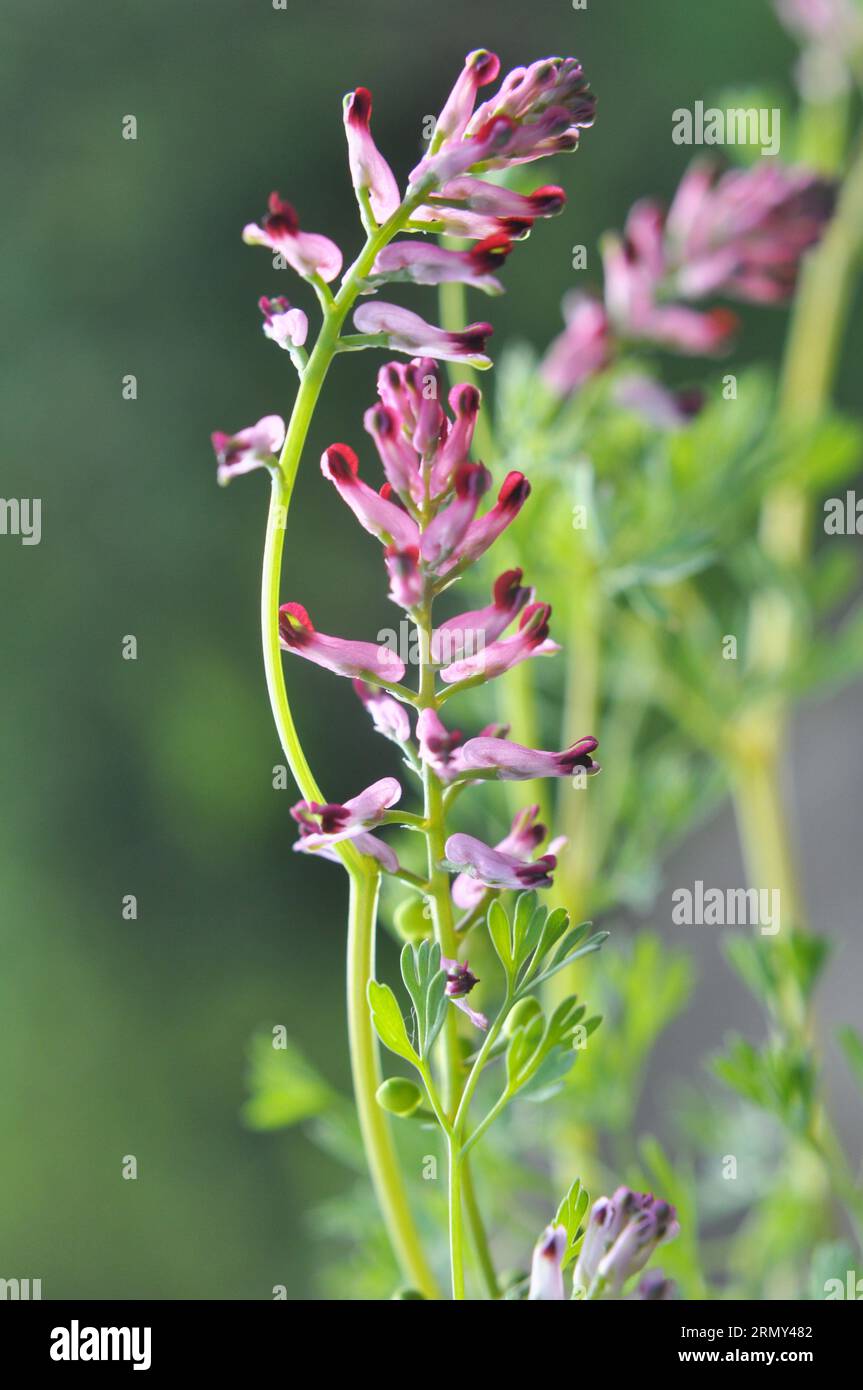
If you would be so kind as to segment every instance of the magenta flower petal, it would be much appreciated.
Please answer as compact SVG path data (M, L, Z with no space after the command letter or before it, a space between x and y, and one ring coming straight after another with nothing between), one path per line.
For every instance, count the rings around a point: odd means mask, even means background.
M450 731L446 727L435 710L425 709L420 712L417 721L416 730L421 760L430 766L441 781L448 784L461 774L462 770L460 751L463 735L457 730Z
M281 417L273 415L262 418L254 425L242 430L234 436L215 431L210 437L218 461L217 478L220 485L226 485L233 477L263 467L274 467L277 461L276 456L281 449L285 438L285 424Z
M496 55L485 50L475 50L467 55L464 66L452 89L436 122L434 134L435 142L453 141L461 139L473 113L479 88L496 80L500 70L500 62Z
M432 659L436 664L446 665L472 654L497 639L514 620L523 607L533 599L534 590L521 586L522 572L521 568L505 571L494 584L492 603L484 608L467 612L445 621L432 633L431 648Z
M608 315L602 302L592 296L576 291L567 295L564 301L565 330L550 346L540 367L541 377L556 394L566 395L578 389L607 366L613 353L613 343Z
M513 243L505 233L498 232L482 240L468 251L449 250L431 243L411 241L395 241L380 252L373 267L372 276L393 280L404 280L425 285L437 285L449 282L461 282L490 294L503 293L503 287L493 272L501 266L511 251Z
M404 674L405 666L393 650L385 646L334 637L316 631L305 608L298 603L288 602L279 608L280 643L282 648L336 673L353 679L378 678L391 682L399 682Z
M551 887L552 873L557 864L554 855L545 855L534 861L525 862L510 854L504 853L487 845L482 841L470 835L460 833L449 837L445 847L447 860L458 869L487 887L499 889L515 889Z
M454 421L439 449L431 468L431 494L436 498L448 491L452 485L458 466L469 460L469 454L481 403L481 393L473 384L461 383L451 389L448 400L454 416Z
M393 849L371 832L360 832L352 838L352 843L360 852L377 860L385 871L391 874L397 873L400 867L397 855ZM311 849L307 840L300 838L294 843L293 848L296 852L315 853L318 857L334 862L339 862L339 855L335 846L328 844L316 850Z
M550 655L560 650L559 646L548 638L548 622L551 612L550 605L534 603L524 609L518 630L513 636L499 639L483 648L475 654L454 662L440 671L441 679L448 684L480 676L490 679L500 675L522 661L531 657Z
M473 523L480 500L491 484L491 474L482 464L465 462L456 469L454 500L440 510L423 533L420 542L420 550L424 562L432 569L441 570L452 557L460 555L462 545Z
M504 739L484 737L472 738L465 744L462 755L465 768L480 771L495 769L500 780L528 780L541 777L570 777L577 768L583 769L590 776L601 770L591 756L599 743L593 736L583 738L561 753L528 748Z
M395 778L385 777L344 803L325 804L300 800L291 809L291 815L297 822L306 848L312 852L354 837L362 831L379 824L386 811L400 799L402 788Z
M258 304L264 318L263 330L266 337L285 350L303 346L306 342L308 331L308 320L306 314L300 309L292 308L289 301L282 296L270 298L264 296L259 299Z
M344 98L344 122L348 145L349 162L353 185L358 194L362 189L368 192L372 211L379 225L387 221L400 204L401 198L396 180L387 162L377 149L370 131L372 104L371 93L361 86Z
M303 277L318 275L326 282L333 280L340 272L342 265L342 255L338 247L324 235L301 232L296 212L291 204L281 199L275 191L269 198L269 211L261 226L251 223L243 229L243 240L248 244L265 246L282 255L290 266Z
M399 744L406 744L410 737L410 722L408 714L403 705L380 689L360 680L354 680L354 689L370 716L376 730L386 737Z
M422 602L425 590L424 580L419 567L420 552L417 546L411 546L402 550L389 545L385 551L385 563L390 583L389 597L399 606L410 612Z
M567 1233L565 1227L549 1225L545 1230L536 1245L533 1255L528 1301L561 1301L565 1300L562 1264L567 1244Z
M444 570L446 573L457 564L463 567L475 563L515 519L530 494L530 483L519 471L510 471L501 486L495 506L482 516L472 522Z
M321 458L322 474L333 483L340 495L366 530L387 544L394 543L399 549L408 550L419 546L419 530L412 518L398 505L377 493L358 477L358 457L347 444L335 444L327 448Z
M485 352L486 342L493 330L489 323L477 323L469 325L460 332L448 332L424 321L419 315L395 305L380 301L375 301L360 306L354 313L354 323L360 334L386 334L390 349L414 356L426 356L441 360L464 360L480 370L489 367L491 363Z

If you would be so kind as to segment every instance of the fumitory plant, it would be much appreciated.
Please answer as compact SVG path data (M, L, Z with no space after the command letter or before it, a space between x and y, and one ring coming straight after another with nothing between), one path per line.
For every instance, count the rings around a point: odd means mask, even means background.
M510 742L505 728L491 722L465 742L451 727L447 705L529 660L559 652L550 634L551 608L524 582L520 566L497 575L489 604L437 622L436 604L503 536L528 500L531 483L518 469L502 477L494 504L483 507L493 475L470 454L481 401L474 385L455 385L444 409L440 360L487 368L488 322L446 331L377 296L391 282L470 285L487 293L499 293L498 269L536 220L561 211L565 196L556 186L521 194L483 176L574 149L594 118L595 102L576 59L546 59L507 74L495 95L477 104L480 91L498 78L498 58L480 50L469 54L403 195L370 133L371 95L361 87L344 99L344 120L352 180L367 240L333 292L342 268L341 250L324 235L303 231L293 206L274 193L262 222L246 226L244 240L270 249L312 286L320 302L322 326L309 352L307 316L281 296L261 299L265 335L288 352L300 380L290 422L271 415L246 430L213 436L221 483L259 467L270 471L272 495L265 545L262 608L264 659L275 722L302 798L293 808L301 851L341 861L349 876L348 969L349 1032L356 1101L367 1159L392 1244L411 1287L422 1296L435 1297L439 1289L411 1211L388 1116L433 1119L447 1141L451 1296L465 1298L464 1214L488 1296L502 1294L470 1176L470 1152L517 1095L553 1093L601 1020L571 994L550 1008L539 997L546 983L601 946L605 934L538 904L537 891L552 887L558 848L532 804L519 807L508 834L495 845L455 827L462 792L484 781L587 777L599 772L592 733L553 753ZM388 362L378 373L378 399L363 419L380 458L385 482L379 490L364 481L353 445L337 442L324 451L320 470L362 525L382 546L389 596L414 625L419 667L415 688L407 683L404 655L385 645L320 633L302 602L279 603L282 550L291 496L313 410L335 355L371 347L404 353L408 363ZM537 1250L530 1286L512 1282L512 1296L562 1297L562 1270L577 1259L573 1297L616 1296L675 1227L670 1206L627 1191L595 1205L582 1249L588 1198L576 1179ZM403 787L390 775L339 801L328 800L313 775L294 724L281 652L313 662L351 680L378 733L397 745L421 798L419 811L399 810ZM400 962L410 1013L390 986L375 979L375 928L381 875L398 882L410 895L400 913L412 926ZM478 982L465 957L469 932L484 925L500 963L496 1005L486 1016L469 998ZM404 864L380 832L387 827L407 830L426 844L422 866ZM415 1073L382 1080L375 1035ZM454 250L417 234L456 234L470 245Z

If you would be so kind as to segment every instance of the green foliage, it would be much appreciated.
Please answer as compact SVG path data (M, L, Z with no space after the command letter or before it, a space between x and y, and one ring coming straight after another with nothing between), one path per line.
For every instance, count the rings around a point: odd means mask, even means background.
M432 1047L443 1025L448 1005L446 994L446 975L441 966L441 952L439 944L425 940L418 946L407 943L402 951L400 961L402 977L412 1001L416 1027L415 1040L420 1059L428 1059Z
M536 892L529 892L518 895L511 919L499 899L492 903L488 911L487 924L492 943L507 976L507 985L512 1003L520 1000L578 959L599 949L610 933L602 931L586 937L592 924L587 921L571 928L568 913L562 907L550 911L538 904Z
M251 1128L258 1130L273 1130L290 1126L307 1120L324 1112L335 1101L335 1093L319 1075L292 1041L287 1040L284 1047L275 1047L272 1034L263 1032L252 1038L249 1050L248 1083L250 1094L242 1109L243 1120Z
M373 1025L381 1042L391 1051L416 1066L420 1066L420 1059L410 1042L404 1020L394 993L388 985L371 980L368 987L368 998L371 1011Z
M567 1241L562 1263L562 1270L567 1269L577 1258L584 1236L584 1228L583 1223L590 1203L589 1193L582 1187L580 1179L576 1178L557 1210L553 1224L566 1228Z
M779 1043L770 1043L759 1049L741 1037L733 1035L726 1041L725 1052L712 1059L712 1071L739 1095L778 1116L788 1128L801 1134L805 1133L809 1120L816 1081L816 1068L810 1052L789 1040Z

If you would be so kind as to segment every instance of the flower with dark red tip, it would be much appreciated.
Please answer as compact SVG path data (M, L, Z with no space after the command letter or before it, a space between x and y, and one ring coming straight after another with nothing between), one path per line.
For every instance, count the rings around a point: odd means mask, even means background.
M534 1249L528 1297L528 1301L563 1301L565 1297L563 1278L563 1260L567 1245L567 1233L565 1227L549 1225L542 1234Z
M550 639L548 622L551 612L550 604L534 603L524 609L518 630L513 636L497 639L474 654L455 661L440 671L441 679L448 684L481 677L486 680L499 676L524 660L532 657L552 655L560 650L559 645Z
M538 820L539 807L535 805L522 810L515 816L508 834L494 846L494 850L502 855L514 857L520 863L530 861L547 836L546 826ZM463 872L455 878L452 888L453 902L464 912L473 911L482 901L488 891L485 884L469 873ZM549 853L555 853L565 842L562 837L549 844ZM455 760L459 769L458 775L464 775L458 752ZM485 732L492 735L495 731L491 728Z
M347 444L333 444L324 451L321 460L321 469L324 476L331 481L340 495L366 530L387 544L405 551L418 548L420 531L412 518L397 504L383 497L359 478L357 455Z
M385 223L400 205L401 199L397 183L387 162L377 149L370 130L372 100L370 92L366 88L360 87L344 98L344 120L352 181L356 193L367 192L373 214L379 224Z
M535 860L525 861L511 854L492 847L475 837L461 833L448 837L445 848L448 864L488 888L517 890L550 887L553 881L552 874L557 862L554 854L547 854Z
M590 736L579 740L569 748L559 753L528 748L505 739L480 737L469 740L462 751L462 761L465 769L486 772L493 770L498 779L514 781L546 777L559 777L572 776L577 769L594 776L601 768L590 755L598 746L597 738Z
M460 282L490 294L503 293L503 286L493 272L501 266L511 251L513 243L505 233L497 232L479 241L473 248L466 251L450 250L428 242L398 241L392 242L378 254L371 273L370 279L397 281L402 280L425 285L437 285L449 282Z
M491 604L481 609L469 611L447 620L432 632L431 657L435 663L444 665L471 654L483 646L497 639L510 625L525 605L533 599L534 590L521 586L522 572L521 568L506 571L495 581Z
M491 473L482 464L464 462L456 470L454 499L439 511L422 534L420 549L424 561L431 569L442 570L453 556L458 556L475 517L480 500L491 484Z
M243 230L243 239L247 244L263 245L280 254L297 273L306 278L317 275L326 282L333 280L340 272L342 265L342 254L334 242L321 234L301 232L297 215L292 205L273 192L268 201L268 212L261 225L250 223Z
M563 307L566 329L551 344L541 364L540 373L547 385L559 395L567 395L576 390L607 366L613 354L613 341L608 314L602 301L590 295L575 290L565 297Z
M465 361L480 371L487 368L492 364L485 351L487 340L493 331L492 325L483 322L471 324L459 332L450 332L428 323L411 311L383 301L375 301L361 306L354 312L354 323L360 334L385 335L389 349L413 356L426 356L441 360Z
M441 956L441 966L447 976L447 983L445 989L446 996L471 1019L475 1026L485 1031L489 1027L487 1017L469 1006L466 1001L466 997L480 981L470 970L468 962L461 963L457 960Z
M441 782L448 784L460 776L463 771L460 754L460 746L464 737L459 730L448 730L435 710L426 707L418 716L416 730L421 760L431 767Z
M461 569L475 563L515 519L530 494L530 484L523 474L515 470L508 473L499 491L495 506L471 523L462 542L443 572L447 572L457 564Z
M354 679L378 679L389 682L399 682L404 674L405 668L403 663L392 649L386 646L335 637L316 631L305 608L298 603L288 602L279 608L279 625L280 643L283 649L341 675Z
M220 485L225 485L234 477L263 467L274 468L277 463L276 455L281 450L285 436L285 424L281 417L274 415L264 417L255 424L232 435L217 431L210 436L218 463L217 480Z
M401 550L394 546L387 546L384 555L386 568L390 583L389 597L399 606L410 612L422 602L424 594L424 580L419 566L420 552L418 546L410 546Z
M291 808L291 814L297 823L306 851L316 851L356 837L361 832L379 824L388 809L398 802L401 796L401 786L395 778L384 777L344 803L321 803L310 801L300 801Z
M264 296L259 299L258 304L264 318L263 329L265 336L282 348L289 351L305 344L308 332L308 318L302 310L292 307L287 298L280 296L271 298Z

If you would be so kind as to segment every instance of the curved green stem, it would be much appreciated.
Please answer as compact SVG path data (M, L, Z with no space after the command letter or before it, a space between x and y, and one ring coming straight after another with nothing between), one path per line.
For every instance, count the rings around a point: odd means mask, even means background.
M294 485L311 420L327 374L338 347L340 331L378 252L408 220L414 204L406 201L381 228L369 228L368 239L334 298L326 287L315 285L324 313L321 331L303 371L279 463L274 471L264 550L261 608L263 659L273 716L287 761L303 796L309 800L326 800L306 758L295 724L286 687L279 641L278 614L285 531ZM350 912L348 938L348 1016L352 1071L357 1105L371 1176L393 1246L407 1280L429 1298L438 1297L436 1282L426 1260L408 1204L388 1121L374 1097L380 1078L377 1043L372 1028L366 993L374 964L374 934L379 878L376 865L348 842L339 846L339 855L350 876Z
M436 1282L426 1258L411 1214L388 1119L376 1100L376 1091L382 1080L378 1047L371 1020L366 991L374 966L374 941L379 879L378 872L350 873L350 897L347 952L347 1002L351 1063L358 1116L374 1188L399 1264L410 1283L428 1299L439 1297Z

